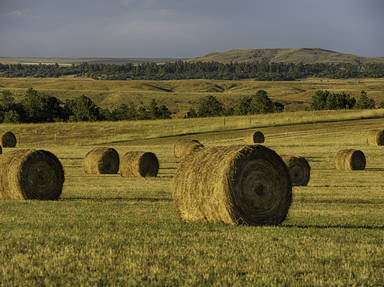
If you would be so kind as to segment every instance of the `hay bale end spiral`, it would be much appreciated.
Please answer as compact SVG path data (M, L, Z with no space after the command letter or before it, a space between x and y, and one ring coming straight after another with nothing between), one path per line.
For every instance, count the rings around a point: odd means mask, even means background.
M51 200L55 200L59 198L61 194L64 181L64 173L62 165L55 155L45 150L31 150L27 149L8 152L0 156L0 198L7 199L28 199Z
M177 213L183 221L220 222L235 225L241 224L254 225L278 225L286 218L291 203L292 193L292 188L288 170L281 158L272 150L260 145L242 145L240 146L212 147L199 150L189 156L182 161L175 175L173 185L173 197Z
M0 143L2 147L15 147L17 142L16 137L11 131L7 131L7 132L1 134L0 137Z

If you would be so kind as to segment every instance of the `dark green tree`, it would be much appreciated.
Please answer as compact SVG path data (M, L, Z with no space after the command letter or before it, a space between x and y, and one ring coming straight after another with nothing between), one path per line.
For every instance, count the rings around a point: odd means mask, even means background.
M78 97L71 101L67 101L66 106L67 104L67 109L71 110L72 115L70 116L70 120L73 121L95 121L100 120L102 119L100 111L100 108L89 98L83 95L79 97Z
M271 99L267 96L267 92L264 90L259 90L256 94L256 95L252 97L252 100L249 107L249 114L270 113L274 111L274 105Z
M200 117L217 116L221 116L224 112L224 108L222 103L215 97L211 95L205 97L200 100L198 108L198 112L197 112Z
M14 105L15 101L14 97L11 91L7 90L3 90L0 94L0 106L5 110L9 110Z
M316 91L314 96L312 96L311 109L314 110L324 110L326 107L327 98L330 93L329 91L325 90L326 91L321 90L317 90L319 91Z
M246 115L250 113L250 106L252 101L252 97L250 96L242 96L239 101L235 107L235 114L240 115Z
M187 113L184 117L185 118L194 118L198 117L198 115L196 111L193 107L190 107L189 111Z
M3 122L6 123L16 123L21 122L21 117L19 113L15 110L8 110L10 111L5 111L3 114Z
M133 102L131 102L127 105L128 104L122 104L118 107L112 111L111 115L111 119L114 120L133 120L137 118L137 112L136 107Z
M360 95L356 103L355 108L358 109L374 109L376 105L374 99L368 97L366 92L363 90L362 90Z
M57 98L41 94L32 88L27 90L27 91L21 103L24 109L25 113L25 121L30 122L49 122L63 120L64 113L62 108L61 103Z

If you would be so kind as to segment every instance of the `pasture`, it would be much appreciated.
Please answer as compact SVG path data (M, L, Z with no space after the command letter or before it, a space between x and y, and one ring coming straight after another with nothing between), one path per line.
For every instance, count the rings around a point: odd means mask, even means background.
M360 111L348 111L298 112L241 117L122 122L31 124L1 124L1 131L12 130L17 136L19 143L16 149L27 148L47 149L57 155L65 169L64 191L59 201L22 201L0 200L0 286L130 286L205 286L384 286L384 147L366 146L367 130L384 128L384 110ZM195 138L207 146L243 144L243 139L249 128L261 129L266 138L264 145L279 153L304 156L311 166L311 178L307 187L293 187L293 201L286 220L279 226L234 226L219 224L185 223L177 218L172 199L172 179L179 164L173 153L173 143L179 138ZM83 173L83 158L88 151L97 146L113 147L122 155L128 151L152 151L159 157L160 166L158 178L126 178L119 175L91 175ZM362 171L341 171L334 168L333 154L344 148L362 149L367 159L367 168Z
M257 81L249 80L235 81L213 80L178 80L170 81L130 80L121 81L95 80L83 78L62 77L64 78L0 78L0 90L10 90L17 95L15 99L20 100L28 88L33 88L45 94L57 97L63 101L83 95L89 97L99 106L103 108L112 108L124 103L132 102L138 105L148 105L153 98L161 105L167 105L174 114L173 118L182 118L191 107L197 108L200 98L209 95L213 95L226 105L234 105L242 96L254 95L260 89L266 90L271 100L283 103L286 111L296 111L305 110L309 105L313 96L317 90L329 90L333 92L345 92L356 98L360 95L361 90L365 90L368 96L374 99L378 105L384 100L384 79L353 79L339 80L311 78L299 81Z

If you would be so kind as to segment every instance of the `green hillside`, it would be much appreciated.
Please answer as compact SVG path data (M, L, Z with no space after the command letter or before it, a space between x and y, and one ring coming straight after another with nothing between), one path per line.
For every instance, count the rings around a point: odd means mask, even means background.
M212 61L224 63L237 62L264 62L271 63L269 62L298 63L310 64L319 63L348 63L355 64L378 63L384 63L384 58L362 57L350 54L345 54L323 49L313 48L294 48L290 49L239 49L222 52L218 52L210 53L204 56L191 59L188 61L197 62L199 61L208 62Z

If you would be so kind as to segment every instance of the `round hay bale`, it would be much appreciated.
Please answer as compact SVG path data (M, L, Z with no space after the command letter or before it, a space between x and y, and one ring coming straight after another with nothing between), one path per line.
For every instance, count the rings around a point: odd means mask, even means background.
M90 174L117 174L119 167L119 154L115 149L106 147L99 147L93 149L87 153L84 159L84 172Z
M264 134L260 131L249 131L245 138L245 142L248 144L252 144L250 145L257 143L264 143L265 139Z
M370 145L376 146L380 146L384 145L384 130L372 130L368 132L367 139L367 144Z
M205 147L199 141L195 139L180 139L174 143L174 154L176 158L183 158L192 152L199 150Z
M175 207L180 218L186 221L219 222L235 225L241 224L256 225L276 225L281 223L286 217L291 204L292 188L288 169L280 157L272 150L260 145L212 147L199 150L187 157L181 163L174 178L173 187L173 195Z
M16 137L11 131L7 131L9 132L2 133L0 137L1 142L1 146L4 147L15 147L17 142Z
M335 158L335 165L336 169L341 170L364 170L366 165L366 160L365 156L363 152L359 150L349 149L344 149L346 150L341 150L336 153Z
M156 177L159 169L159 163L158 159L154 153L148 152L137 151L135 152L128 152L123 155L120 161L120 171L121 176L128 177Z
M51 200L55 200L59 198L61 194L64 181L64 173L62 165L55 155L45 150L31 150L20 150L8 152L0 156L0 198L9 199L28 199Z
M306 186L308 183L310 179L310 172L311 168L307 160L303 157L299 157L287 155L286 155L281 156L281 157L287 166L288 168L292 184L292 185L297 186Z

